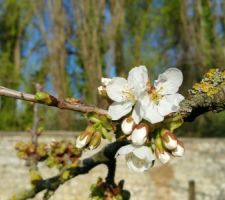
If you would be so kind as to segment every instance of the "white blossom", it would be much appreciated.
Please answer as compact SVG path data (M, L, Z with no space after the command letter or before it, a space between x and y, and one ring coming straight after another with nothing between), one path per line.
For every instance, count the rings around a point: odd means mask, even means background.
M116 158L119 155L125 155L126 161L129 168L137 172L142 172L148 170L152 165L155 159L155 157L152 151L149 147L143 146L137 146L130 144L120 148L116 154Z
M177 112L179 109L179 104L184 98L181 94L177 93L180 86L182 84L183 78L182 72L176 68L170 68L166 70L163 74L159 75L158 79L154 82L154 86L151 86L148 79L148 74L147 70L145 66L140 66L132 69L129 73L127 80L120 77L116 77L107 81L102 81L106 86L106 90L108 97L114 101L109 107L108 112L112 119L113 120L117 120L126 115L132 111L132 117L137 125L140 123L143 118L153 124L163 121L164 117L173 112Z
M154 87L150 87L145 93L142 97L139 97L140 104L139 106L141 111L137 111L136 114L137 114L139 119L140 122L142 118L143 118L153 124L156 123L163 121L164 117L169 114L173 112L177 112L179 109L179 104L184 98L182 95L177 93L181 84L182 84L183 78L182 72L179 69L175 68L168 68L163 74L159 75L158 79L154 82Z
M129 73L128 78L127 80L123 78L119 77L116 77L111 80L106 86L106 91L108 95L108 97L114 101L109 107L108 112L112 119L113 120L117 120L131 112L133 106L135 105L135 107L139 107L137 100L138 100L140 95L146 90L148 79L148 75L147 70L145 66L139 66L141 67L136 67L132 69ZM132 118L134 114L134 120L136 123L136 120L135 113L132 114ZM136 112L137 109L134 109L134 112Z

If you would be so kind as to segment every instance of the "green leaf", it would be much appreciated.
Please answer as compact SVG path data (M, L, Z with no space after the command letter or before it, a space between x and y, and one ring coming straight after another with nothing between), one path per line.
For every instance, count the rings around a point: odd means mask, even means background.
M111 132L109 132L103 127L101 127L101 132L104 138L109 139L107 140L112 141L112 135L109 133Z

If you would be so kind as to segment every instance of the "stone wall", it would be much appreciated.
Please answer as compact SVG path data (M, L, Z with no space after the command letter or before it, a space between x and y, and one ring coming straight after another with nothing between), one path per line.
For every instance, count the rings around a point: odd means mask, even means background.
M119 157L116 177L117 181L125 179L125 188L131 191L131 200L188 200L188 181L194 180L196 185L196 192L197 196L196 200L225 200L225 139L185 139L183 141L185 145L186 152L184 157L171 160L166 166L156 162L156 166L147 172L142 174L131 171L127 168L123 157ZM23 133L0 133L0 200L7 200L12 194L24 189L29 189L29 179L24 162L17 158L14 148L15 143L20 140L28 141L29 137ZM82 175L69 181L58 189L51 200L84 200L88 199L89 189L90 185L96 182L97 177L104 177L106 173L106 166L98 166L87 175ZM42 135L41 140L47 142L53 139L59 140L63 139L68 140L74 140L73 133L65 133L53 132ZM57 173L57 169L49 169L41 165L42 172L44 177L49 177ZM43 193L39 193L34 199L41 200Z

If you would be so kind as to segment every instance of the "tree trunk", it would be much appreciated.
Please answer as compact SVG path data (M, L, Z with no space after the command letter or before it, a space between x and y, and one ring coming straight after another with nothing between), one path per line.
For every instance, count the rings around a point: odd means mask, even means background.
M85 101L92 104L99 105L103 102L98 97L97 89L101 82L100 82L102 75L102 50L101 52L102 46L102 25L103 13L105 5L105 0L101 0L97 2L90 0L79 0L74 2L74 7L76 16L77 28L77 32L79 40L79 55L82 61L84 69L85 89L84 93Z

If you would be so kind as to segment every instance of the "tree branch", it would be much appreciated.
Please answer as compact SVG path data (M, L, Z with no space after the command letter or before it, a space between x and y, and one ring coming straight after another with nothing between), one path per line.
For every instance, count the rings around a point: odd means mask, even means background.
M110 173L114 170L115 170L115 162L113 163L114 167L112 167L112 165L111 161L115 159L115 155L118 149L129 143L126 141L118 141L108 145L102 150L91 157L83 160L81 161L79 166L77 167L72 167L67 169L63 171L58 175L44 180L38 180L34 182L33 183L32 187L30 190L26 190L14 195L9 199L12 200L26 200L26 199L35 197L39 192L46 190L50 192L50 193L55 191L60 185L73 178L79 175L88 173L90 170L100 164L104 164L107 166ZM111 183L114 182L114 176L112 179L112 175L109 176L111 177L107 176L107 181L111 181ZM110 165L109 167L109 163L111 163Z
M35 99L35 95L27 93L21 92L15 90L9 89L5 87L0 86L0 96L12 97L13 98L27 101L37 103L44 104L50 106L56 107L62 109L75 111L84 113L93 112L104 115L107 115L107 111L103 109L92 106L81 104L83 103L71 103L64 100L57 99L56 97L51 96L51 97L53 100L51 104L47 104L46 102L40 102Z
M192 122L193 121L199 116L205 113L210 111L215 112L220 112L225 110L225 85L223 84L221 84L221 85L216 88L218 88L218 92L213 95L210 96L206 93L202 93L194 95L190 95L188 98L181 102L180 106L180 110L179 112L183 117L184 121L188 122Z
M210 96L205 93L200 93L193 95L191 95L181 102L180 107L179 113L183 116L184 121L189 122L193 121L198 116L210 111L216 112L220 112L224 110L225 110L225 84L220 84L222 85L217 86L218 90L218 92L213 95ZM44 102L39 102L35 99L35 95L14 90L10 89L0 86L0 96L12 97L13 98L27 101L31 102L44 104L50 106L56 107L62 109L75 111L84 113L93 112L104 115L107 115L107 110L92 106L81 104L83 103L71 103L64 100L57 99L56 97L50 96L52 97L54 101L50 104L48 104Z

